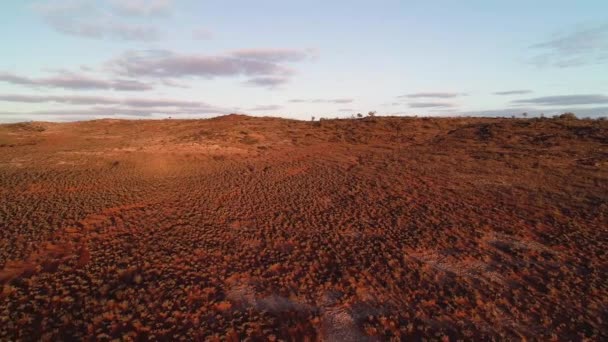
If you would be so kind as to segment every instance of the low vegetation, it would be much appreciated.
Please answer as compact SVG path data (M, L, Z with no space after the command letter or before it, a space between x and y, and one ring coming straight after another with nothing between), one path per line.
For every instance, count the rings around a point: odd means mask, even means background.
M608 340L608 290L606 286L608 237L608 121L576 120L569 116L552 119L428 118L389 118L372 115L370 119L311 122L234 115L208 120L127 121L111 120L58 124L35 124L45 129L26 129L18 125L0 125L0 137L14 145L0 150L0 340L163 340L320 339L327 340L392 339L470 339Z

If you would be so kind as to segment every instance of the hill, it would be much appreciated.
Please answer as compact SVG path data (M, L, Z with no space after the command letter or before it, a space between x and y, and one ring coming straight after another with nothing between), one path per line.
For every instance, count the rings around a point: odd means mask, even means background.
M374 118L312 122L233 115L214 119L144 121L108 120L68 123L32 123L0 125L0 339L180 339L304 339L340 340L441 338L552 339L606 339L608 316L607 259L608 241L608 122L597 120L466 118Z

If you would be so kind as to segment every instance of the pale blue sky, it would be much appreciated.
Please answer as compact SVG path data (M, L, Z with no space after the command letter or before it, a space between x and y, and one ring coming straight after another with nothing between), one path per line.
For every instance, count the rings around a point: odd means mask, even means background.
M583 116L608 116L608 1L336 1L84 0L27 1L7 0L2 3L0 41L0 121L49 120L58 121L108 117L200 117L233 112L299 118L349 116L354 113L374 110L387 115L510 115L524 112L553 114L573 110Z

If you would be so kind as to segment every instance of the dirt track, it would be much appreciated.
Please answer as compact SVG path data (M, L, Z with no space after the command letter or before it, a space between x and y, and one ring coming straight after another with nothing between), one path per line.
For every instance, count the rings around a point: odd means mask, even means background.
M0 125L0 333L0 340L39 339L51 340L132 338L149 339L258 339L384 340L390 338L456 338L608 339L608 122L595 120L435 119L382 118L326 121L315 123L233 115L209 120L124 121L110 120L63 124L39 123Z

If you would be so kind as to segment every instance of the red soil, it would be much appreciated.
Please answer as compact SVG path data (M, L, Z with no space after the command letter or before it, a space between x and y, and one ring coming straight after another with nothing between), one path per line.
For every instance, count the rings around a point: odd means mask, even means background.
M300 340L433 339L608 339L608 121L554 119L429 119L381 118L314 123L233 115L209 120L122 121L110 120L63 124L40 123L0 125L0 340L187 339L191 340L292 339Z

